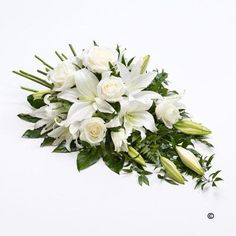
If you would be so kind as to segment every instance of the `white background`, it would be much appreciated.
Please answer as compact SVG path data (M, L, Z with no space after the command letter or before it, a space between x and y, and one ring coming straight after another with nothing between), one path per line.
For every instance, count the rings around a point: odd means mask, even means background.
M232 236L236 235L235 224L235 193L236 157L235 132L236 111L235 103L236 69L236 1L219 0L140 1L82 0L52 1L9 0L1 2L0 15L0 56L1 60L0 79L0 159L0 236L47 236L51 235L64 236L87 235L100 236L136 235L161 236L177 235L188 236L223 235ZM39 148L40 140L21 139L21 134L31 125L16 118L17 113L30 111L25 100L27 93L19 89L20 85L34 86L33 84L12 74L12 69L24 69L32 71L38 67L33 59L34 52L47 59L52 63L56 63L56 57L52 54L55 49L70 53L66 45L71 42L77 50L90 46L93 39L103 46L112 46L118 43L128 48L131 55L152 54L152 66L168 71L171 86L182 91L186 89L184 100L187 108L197 121L201 121L213 130L212 141L215 145L216 157L214 163L215 169L222 169L222 175L225 181L221 183L219 188L203 192L194 190L191 183L178 187L159 182L153 177L150 187L140 187L137 183L136 176L119 176L113 173L101 162L81 173L76 172L76 154L53 154L50 148ZM207 218L209 211L216 215L212 221Z

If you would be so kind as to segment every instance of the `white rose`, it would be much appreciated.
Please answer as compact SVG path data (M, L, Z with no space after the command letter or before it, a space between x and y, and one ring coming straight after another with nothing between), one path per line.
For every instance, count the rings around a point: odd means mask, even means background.
M48 75L48 79L53 82L54 86L54 90L58 91L62 91L66 89L71 88L74 84L75 86L74 75L76 69L75 65L68 61L63 61L65 62L62 62L56 67L51 71L50 71Z
M91 49L84 53L83 58L83 62L85 66L86 66L93 72L101 73L105 71L109 70L109 62L113 64L114 63L115 63L118 57L118 54L116 50L112 49L99 47L97 46L93 46Z
M93 145L99 144L104 138L106 134L106 128L104 120L100 118L96 117L92 117L83 121L80 128L80 139L89 143Z
M174 102L166 100L162 100L164 101L160 101L157 105L155 111L157 118L162 120L164 123L166 127L171 128L173 127L173 123L174 124L181 118L178 107L176 106Z
M99 97L109 102L116 102L120 101L121 98L125 91L125 87L122 81L122 79L117 77L112 76L101 80L98 85L97 88L97 93Z

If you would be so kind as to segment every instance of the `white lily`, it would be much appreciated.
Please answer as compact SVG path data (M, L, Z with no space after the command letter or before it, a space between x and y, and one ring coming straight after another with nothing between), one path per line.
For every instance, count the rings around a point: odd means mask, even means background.
M152 132L156 132L157 130L153 116L146 110L150 110L150 104L142 103L138 101L128 101L128 99L124 99L121 103L121 109L119 113L119 117L121 121L121 123L124 122L124 127L126 132L126 136L129 137L132 132L133 129L139 131L141 134L142 139L144 139L146 135L145 134L145 128L150 131Z
M77 143L77 139L79 135L79 134L78 130L76 133L72 134L71 133L69 128L67 125L67 124L66 120L61 121L59 124L55 118L55 123L59 126L55 128L52 131L47 134L49 136L55 138L55 139L52 145L58 146L60 144L65 140L66 141L65 146L68 151L70 151L71 150L70 145L74 139L77 147L81 146Z
M116 132L114 131L111 132L111 137L115 147L115 151L118 152L122 151L127 152L128 152L127 138L126 137L125 130L122 128L120 128L119 131Z
M98 97L97 92L97 86L99 82L97 78L93 73L88 70L84 68L85 69L78 70L75 74L75 78L76 88L66 90L59 94L58 97L65 99L74 103L70 108L68 113L67 122L70 124L81 121L85 119L91 118L94 113L98 110L104 113L114 113L115 111L113 107L109 103Z
M157 72L154 71L150 72L144 72L143 70L143 66L144 60L140 59L132 68L130 71L126 66L119 62L117 64L120 75L126 87L126 93L129 99L132 100L136 100L141 102L146 103L149 105L152 104L152 103L154 99L158 99L161 97L158 93L151 91L142 91L146 88L147 88L156 76Z
M38 109L35 110L30 114L34 117L40 118L40 120L35 123L34 128L37 129L41 127L45 126L42 130L41 132L42 134L52 129L55 124L55 119L60 115L61 117L61 113L60 109L61 105L60 103L50 103L48 99L49 95L46 95L44 98L44 103L45 101L46 105L41 107Z

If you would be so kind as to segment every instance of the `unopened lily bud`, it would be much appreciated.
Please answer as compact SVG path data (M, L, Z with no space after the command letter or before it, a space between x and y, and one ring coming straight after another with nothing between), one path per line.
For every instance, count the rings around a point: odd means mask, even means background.
M168 159L166 158L161 156L160 159L161 163L163 166L168 176L172 179L178 183L183 184L184 184L184 179L183 177L177 168L175 164Z
M207 135L211 133L211 131L207 128L206 127L199 123L194 122L190 120L179 120L174 126L176 129L186 134L195 135Z
M177 145L176 150L180 158L184 165L195 172L200 175L204 175L204 171L199 162L198 161L198 160L194 154L188 150Z
M128 147L128 155L136 162L144 166L146 166L146 164L143 158L140 154L140 153L136 151L133 147Z

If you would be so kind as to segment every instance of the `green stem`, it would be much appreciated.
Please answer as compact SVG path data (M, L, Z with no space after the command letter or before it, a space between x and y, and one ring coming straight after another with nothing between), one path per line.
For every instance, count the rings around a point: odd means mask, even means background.
M32 81L42 85L51 89L52 87L36 79L25 74L19 73L21 72L14 71L12 72L18 75L28 79Z
M47 73L43 71L39 70L37 70L37 72L43 75L47 76Z
M75 63L73 63L74 67L75 65L77 69L82 69Z
M64 61L63 57L56 51L55 52L55 53L61 61Z
M77 56L77 55L72 45L70 43L69 46L71 50L73 55L76 56Z
M47 63L42 59L36 55L35 56L36 60L37 59L50 69L53 70L54 68Z
M20 88L26 91L33 92L34 93L39 91L33 89L21 86Z
M49 87L50 88L52 88L52 84L49 83L43 79L40 78L36 76L21 70L19 72L23 74L31 77L43 83Z
M61 56L62 54L62 58L63 56L66 61L68 59L67 56L65 56L62 52Z

